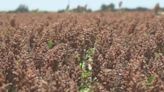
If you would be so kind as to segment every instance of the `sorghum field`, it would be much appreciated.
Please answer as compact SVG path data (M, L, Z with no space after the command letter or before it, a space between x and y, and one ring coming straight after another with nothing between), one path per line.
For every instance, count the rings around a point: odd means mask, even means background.
M40 13L25 13L15 14L13 13L9 14L1 13L0 16L0 92L164 92L164 16L160 15L155 15L150 12L125 12L121 13L118 12L114 13Z

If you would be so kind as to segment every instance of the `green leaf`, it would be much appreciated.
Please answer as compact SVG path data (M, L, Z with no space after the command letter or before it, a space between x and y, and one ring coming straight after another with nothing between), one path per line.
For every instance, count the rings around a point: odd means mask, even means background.
M147 80L146 85L149 86L153 85L153 84L155 80L156 79L154 75L152 75L148 77Z
M95 48L91 48L86 51L85 59L87 60L93 57L93 56L95 52Z
M93 90L92 90L90 85L92 84L84 84L80 86L79 91L80 92L93 92Z
M85 64L86 63L82 62L80 64L81 69L85 69Z
M82 78L85 79L91 77L92 73L91 71L85 71L83 72L82 73Z
M92 92L91 89L86 87L87 88L84 88L80 89L80 92Z
M54 46L55 45L53 41L51 40L49 40L47 44L49 49L52 49Z

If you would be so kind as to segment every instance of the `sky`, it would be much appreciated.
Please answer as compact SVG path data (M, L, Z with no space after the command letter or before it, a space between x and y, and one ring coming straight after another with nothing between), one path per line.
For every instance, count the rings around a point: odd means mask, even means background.
M62 9L66 9L65 8L68 4L68 2L69 0L0 0L0 11L2 11L15 10L20 4L24 4L28 6L30 10L36 9L49 11L57 11ZM86 3L87 4L89 9L90 7L92 10L96 10L100 8L102 4L107 4L114 3L117 9L118 6L118 3L121 1L123 1L123 3L122 7L135 8L140 6L141 7L152 8L154 7L156 3L160 3L160 6L163 7L164 7L164 0L70 0L70 4L70 8L74 8L78 6L79 5L83 5L83 7Z

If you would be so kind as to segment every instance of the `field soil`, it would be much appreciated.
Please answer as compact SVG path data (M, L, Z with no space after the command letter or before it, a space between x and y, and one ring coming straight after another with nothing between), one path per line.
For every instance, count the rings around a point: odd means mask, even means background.
M160 92L164 92L164 16L160 15L155 15L149 12L135 12L131 13L125 12L121 13L60 13L31 13L9 14L1 13L0 16L0 92ZM90 91L84 87L84 89L80 89L84 82L82 75L84 71L81 67L81 63L87 63L86 55L87 51L94 48L94 52L89 57L92 62L90 65L91 75L89 76L90 80L88 81L89 89Z

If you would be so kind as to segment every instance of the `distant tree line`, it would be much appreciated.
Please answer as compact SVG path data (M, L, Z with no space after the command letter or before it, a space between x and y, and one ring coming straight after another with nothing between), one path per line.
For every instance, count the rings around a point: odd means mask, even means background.
M60 13L65 12L92 12L92 10L87 8L87 5L83 6L80 6L80 5L75 8L71 9L69 9L69 4L66 8L66 9L61 10L57 11Z
M25 4L21 4L17 7L19 8L17 8L13 11L8 11L12 13L12 12L16 13L20 12L21 13L25 12L29 12L28 6L24 5Z
M115 5L112 3L108 5L102 4L104 5L102 5L100 10L98 11L114 11L115 9Z
M109 4L105 4L101 5L100 9L95 12L108 11L150 11L150 9L143 7L138 7L133 9L127 8L122 8L122 6L123 2L119 2L118 6L120 7L117 9L116 9L114 4L113 3ZM83 6L77 6L76 8L70 9L70 7L68 4L67 7L65 9L57 11L60 13L65 12L93 12L92 10L87 7L87 5ZM11 12L17 13L32 12L42 12L37 9L33 10L30 11L28 7L29 6L27 6L23 4L19 5L14 11L8 11ZM164 11L164 8L160 8L158 3L157 5L156 3L155 9L154 7L156 13L158 10ZM44 12L46 12L45 10Z

